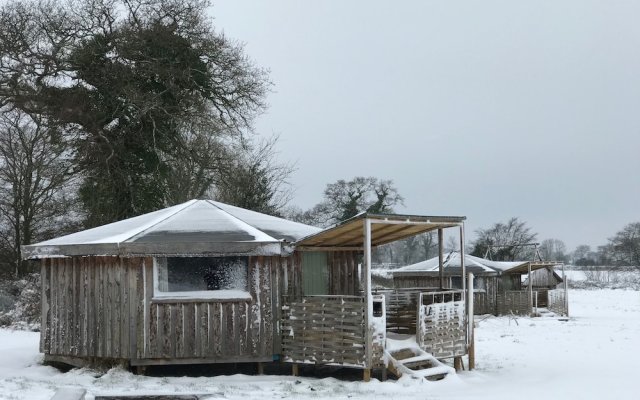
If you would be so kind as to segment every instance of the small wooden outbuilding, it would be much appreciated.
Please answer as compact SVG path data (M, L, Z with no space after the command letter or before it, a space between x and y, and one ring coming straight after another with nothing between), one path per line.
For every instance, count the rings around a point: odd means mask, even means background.
M566 288L561 287L563 280L553 269L562 263L550 261L495 261L464 254L464 262L467 271L474 274L474 313L479 314L488 313L498 315L512 314L521 315L529 315L538 307L547 307L566 315ZM392 272L395 288L417 287L440 287L440 279L439 257L434 258L400 268ZM444 285L448 288L460 288L462 279L461 264L462 255L458 252L451 252L444 259Z
M463 217L440 217L362 214L326 230L208 200L193 200L163 210L24 247L25 258L41 259L42 293L42 325L40 347L46 361L61 362L77 366L106 362L142 367L150 365L255 362L260 363L278 360L293 363L340 365L364 369L366 379L371 368L385 368L386 320L384 300L371 293L371 250L376 246L424 232L449 228L459 229L462 243L464 238ZM423 327L420 342L426 349L440 348L442 357L465 355L470 343L464 290L448 296L452 307L462 310L451 329L458 339L455 349L438 347L437 338L428 334L432 313L413 324ZM425 307L439 307L445 296L425 295Z

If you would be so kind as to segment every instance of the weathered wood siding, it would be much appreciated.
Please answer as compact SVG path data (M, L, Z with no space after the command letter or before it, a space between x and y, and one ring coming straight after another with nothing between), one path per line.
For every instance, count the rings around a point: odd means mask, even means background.
M473 292L474 300L474 315L493 314L496 309L491 307L487 293L483 291L483 292Z
M280 353L281 342L278 322L281 317L280 301L285 293L295 297L301 297L301 274L299 253L288 257L249 257L248 288L251 300L188 299L174 300L153 298L153 258L81 257L44 259L42 263L42 328L40 350L49 355L85 358L100 358L133 360L137 362L154 361L170 364L172 360L202 362L225 362L267 360Z
M501 279L501 277L493 276L479 276L474 279L474 285L477 290L474 294L474 298L475 302L474 307L474 314L492 314L497 315L497 296Z
M280 259L280 268L277 269L276 280L274 287L279 288L275 295L281 303L283 296L287 296L288 300L301 298L303 294L302 275L302 270L301 266L302 256L300 252L295 252L289 257Z
M224 299L154 300L151 295L153 291L147 290L149 308L146 320L146 336L143 359L205 359L211 362L236 362L262 360L271 360L280 348L275 344L274 337L280 338L277 332L277 307L279 287L279 270L286 281L291 277L295 283L299 268L294 261L295 257L286 258L257 256L248 258L248 289L252 300ZM287 284L285 289L295 292L295 285ZM152 276L152 266L147 266L146 276Z
M400 277L394 277L394 288L425 288L440 289L440 277L422 276L404 276ZM446 276L444 282L446 287L450 287L450 278Z
M357 367L365 367L366 363L365 345L366 341L365 318L365 298L348 296L309 296L286 304L283 308L282 327L282 349L284 361L289 362L345 365Z
M534 288L548 288L552 289L562 282L560 278L559 280L554 273L552 268L545 268L532 271L531 276L531 283Z
M143 269L145 258L93 257L73 257L44 259L41 266L42 282L42 325L40 349L44 354L74 357L90 357L116 359L125 359L134 357L142 336L142 321L139 317L142 313L143 287Z
M522 290L521 274L505 274L498 277L499 284L498 291L517 291Z
M362 295L361 279L360 279L358 266L362 261L362 251L335 251L328 253L329 269L329 295L343 295L358 296Z

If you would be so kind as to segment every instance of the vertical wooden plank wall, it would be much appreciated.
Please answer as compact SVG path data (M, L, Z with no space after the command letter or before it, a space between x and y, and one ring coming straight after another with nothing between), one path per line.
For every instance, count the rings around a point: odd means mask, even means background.
M149 284L153 273L152 265L146 265L145 275L147 280L146 303L150 307L145 312L146 337L143 354L137 358L166 360L177 359L199 359L211 362L238 362L256 360L271 360L279 346L279 337L278 326L276 322L279 300L280 284L286 274L292 275L295 282L297 270L282 271L281 265L288 267L295 265L292 261L295 257L284 258L278 257L254 256L249 258L247 280L251 300L225 299L153 300L153 287ZM299 286L295 285L290 290L298 290ZM274 345L274 337L278 342Z
M283 297L302 298L302 283L300 253L295 253L288 257L249 257L248 283L251 301L214 301L153 303L153 259L149 257L122 258L118 257L80 257L43 259L42 264L42 329L40 347L44 354L86 358L133 359L205 359L211 362L266 360L281 352L280 318ZM359 281L346 279L357 275L356 257L344 254L338 255L336 265L346 266L346 270L338 278L346 295L359 290Z
M329 266L329 295L352 295L357 296L361 295L362 289L358 273L358 265L362 260L362 251L335 251L328 254Z
M137 351L131 340L139 335L138 313L141 309L143 297L139 290L142 279L143 258L124 259L117 257L74 257L45 259L42 262L42 310L41 350L44 354L88 358L95 357L117 359L129 359Z
M288 300L299 299L302 297L302 271L301 267L302 255L300 252L294 252L291 256L281 259L281 264L278 270L279 278L278 292L279 297L285 296Z

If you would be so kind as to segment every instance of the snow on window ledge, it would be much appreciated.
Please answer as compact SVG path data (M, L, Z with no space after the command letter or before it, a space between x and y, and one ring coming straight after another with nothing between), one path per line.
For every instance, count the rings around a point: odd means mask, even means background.
M172 292L162 292L156 291L151 301L155 303L194 302L243 302L252 300L251 294L249 292L240 290L208 290L206 291L194 291Z

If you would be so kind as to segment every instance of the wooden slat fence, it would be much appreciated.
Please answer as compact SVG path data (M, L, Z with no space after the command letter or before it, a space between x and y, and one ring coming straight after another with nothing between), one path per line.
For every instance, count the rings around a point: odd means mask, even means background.
M467 354L465 306L461 291L447 291L449 292L420 293L420 305L416 338L420 347L425 351L440 359L461 356Z
M286 298L282 310L282 320L281 324L283 357L286 362L345 365L355 367L366 368L365 339L365 298L356 296L308 296L288 302Z
M506 291L497 294L497 309L498 315L523 315L521 316L529 315L532 311L531 295L529 291L523 290L517 291Z
M490 301L489 297L486 292L477 292L477 291L473 293L474 299L474 315L493 314L495 311L495 307L492 306L492 302Z
M529 291L525 290L520 290L516 291L506 291L497 294L497 309L498 315L519 315L523 316L528 315L532 312L531 296Z
M554 289L548 291L548 309L556 314L565 315L565 317L568 313L567 307L566 294L564 289Z

